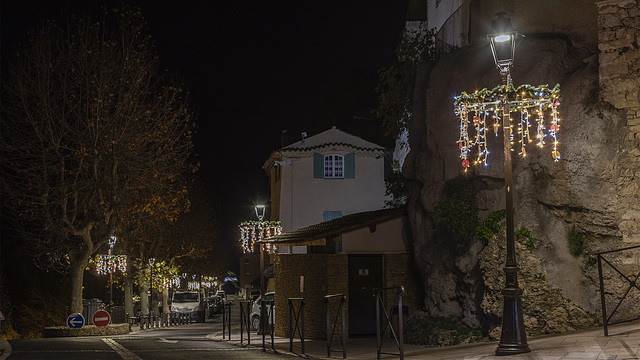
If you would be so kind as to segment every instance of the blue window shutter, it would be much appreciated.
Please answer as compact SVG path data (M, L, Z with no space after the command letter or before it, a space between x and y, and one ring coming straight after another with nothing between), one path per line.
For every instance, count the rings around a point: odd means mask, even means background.
M342 217L342 211L324 211L323 214L323 221L328 221L337 218Z
M355 178L355 154L353 153L349 153L344 156L344 178Z
M316 178L324 178L324 157L323 155L318 153L314 153L313 156L313 177Z

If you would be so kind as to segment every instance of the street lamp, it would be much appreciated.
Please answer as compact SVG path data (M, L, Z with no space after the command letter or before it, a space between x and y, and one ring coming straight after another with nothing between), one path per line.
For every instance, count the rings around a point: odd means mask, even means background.
M115 236L111 236L109 240L108 241L109 247L108 254L109 262L110 284L110 301L109 305L111 309L113 306L113 264L112 251L117 239L116 238Z
M259 220L259 221L263 221L263 220L265 213L266 206L264 205L255 205L255 209L256 215Z
M149 260L148 261L151 268L150 281L150 296L149 311L150 317L153 312L152 303L153 305L153 267L155 262L155 258L149 258Z
M496 351L496 355L509 355L530 352L527 342L523 316L521 296L517 278L518 268L515 253L514 220L512 174L511 146L509 134L511 125L510 114L510 105L505 91L503 100L503 123L505 166L506 221L507 247L506 261L504 269L506 280L505 287L502 292L504 300L501 335L500 342ZM491 33L487 37L490 43L495 63L502 76L505 89L511 84L510 68L513 64L518 33L513 30L510 19L505 17L505 13L496 13L497 18L492 21Z

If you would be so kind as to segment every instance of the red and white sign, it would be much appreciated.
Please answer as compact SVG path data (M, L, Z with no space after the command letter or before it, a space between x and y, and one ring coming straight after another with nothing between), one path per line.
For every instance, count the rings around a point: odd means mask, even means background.
M95 312L92 318L94 326L105 326L109 324L111 320L110 315L107 311L101 310Z

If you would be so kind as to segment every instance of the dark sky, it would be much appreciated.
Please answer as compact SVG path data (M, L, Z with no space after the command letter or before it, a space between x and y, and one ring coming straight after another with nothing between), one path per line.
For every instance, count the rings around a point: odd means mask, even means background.
M271 1L267 0L212 0L196 1L130 0L132 4L139 6L148 23L163 65L171 76L183 83L191 95L190 104L200 126L195 141L202 165L200 175L213 185L223 209L224 233L227 242L236 245L237 226L240 221L256 219L252 205L267 202L269 196L268 179L261 167L271 152L279 148L281 130L288 130L291 141L299 140L302 130L311 136L334 126L384 146L391 147L393 143L385 138L379 122L372 120L377 101L375 93L378 69L391 65L395 60L394 50L400 39L406 16L408 0L330 0L320 1L298 0ZM42 18L55 18L60 8L71 8L82 11L105 4L115 6L120 1L102 0L2 0L1 27L3 64L19 38Z

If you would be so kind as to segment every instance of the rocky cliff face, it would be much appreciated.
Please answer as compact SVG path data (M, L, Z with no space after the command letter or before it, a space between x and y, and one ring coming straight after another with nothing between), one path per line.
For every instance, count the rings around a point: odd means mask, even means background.
M513 157L515 228L527 227L537 240L535 248L526 257L519 253L517 259L544 276L537 277L546 285L536 285L531 296L546 296L550 302L560 301L551 294L560 294L569 301L556 319L540 318L548 311L540 306L524 310L536 319L527 321L541 333L567 330L572 325L557 325L557 321L584 326L590 324L583 310L594 313L598 311L600 302L596 271L586 253L640 244L640 136L633 132L638 111L606 101L599 77L599 57L585 48L576 48L563 36L528 36L519 45L512 73L514 85L560 84L562 93L560 143L561 161L554 162L550 148L529 150L526 158ZM463 246L435 231L434 204L444 199L444 183L462 173L457 145L459 124L453 113L453 96L463 91L496 87L501 81L488 45L481 44L454 52L419 72L414 97L413 119L409 125L410 152L404 164L403 173L410 181L411 192L409 210L416 241L416 257L421 267L426 290L425 307L432 316L462 317L469 326L486 327L492 317L500 315L487 295L494 291L496 276L502 278L503 258L495 257L490 244L502 240L494 238L486 248L477 240ZM489 166L472 168L466 176L471 180L481 218L491 212L505 207L503 180L504 176L502 134L489 141ZM583 255L574 255L569 252L567 234L574 227L585 239ZM639 264L639 257L634 255L625 262Z

